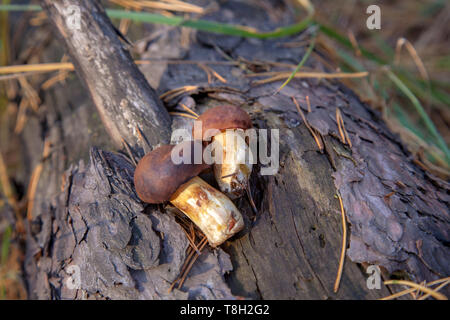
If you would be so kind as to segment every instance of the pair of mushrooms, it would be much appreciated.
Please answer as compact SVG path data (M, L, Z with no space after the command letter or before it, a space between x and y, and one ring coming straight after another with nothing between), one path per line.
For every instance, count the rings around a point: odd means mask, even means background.
M241 230L244 226L242 215L233 203L223 192L232 198L240 196L247 187L252 165L241 158L247 151L248 145L244 143L244 150L238 150L236 145L232 152L236 152L238 156L229 157L235 161L217 163L213 164L214 174L222 193L197 176L210 166L204 163L196 164L194 162L175 164L171 155L175 145L163 145L146 154L137 165L134 176L134 180L136 191L140 199L145 202L155 204L169 201L192 220L206 236L211 246L216 247ZM203 148L212 140L222 149L222 157L226 152L230 152L226 145L226 134L235 134L229 129L248 129L252 127L251 119L245 111L235 106L219 106L208 110L199 117L194 124L193 133L194 140L182 142L184 146L180 149L191 148L191 156L193 161L195 143L200 143Z

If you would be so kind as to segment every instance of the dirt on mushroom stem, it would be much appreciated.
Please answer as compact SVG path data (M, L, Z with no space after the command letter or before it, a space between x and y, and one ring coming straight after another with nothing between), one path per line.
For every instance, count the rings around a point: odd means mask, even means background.
M242 196L248 187L249 179L252 169L251 155L250 154L251 151L246 141L236 142L242 139L237 131L227 131L213 137L213 141L222 149L222 161L219 163L215 163L213 167L215 178L219 186L220 190L232 199L238 198ZM234 142L227 146L227 143L231 138ZM249 157L246 158L247 154Z
M210 245L216 247L244 228L244 224L242 216L232 201L222 193L212 187L199 177L194 177L186 183L180 186L176 193L171 197L170 202L179 209L193 221L203 232L206 236Z

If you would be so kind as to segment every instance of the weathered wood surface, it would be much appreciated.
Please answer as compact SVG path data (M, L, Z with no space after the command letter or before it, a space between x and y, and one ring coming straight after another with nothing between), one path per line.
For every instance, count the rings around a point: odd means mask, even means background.
M119 148L123 147L123 140L133 147L143 147L143 141L139 137L139 130L144 134L150 145L168 142L170 135L170 117L153 90L133 62L124 42L119 39L118 33L106 15L102 6L96 1L54 1L48 0L41 3L64 42L79 77L83 81L95 104L99 115L111 138Z
M272 95L280 82L252 87L250 79L245 77L245 68L258 68L243 62L239 65L209 65L227 80L226 85L216 80L208 84L206 73L195 64L171 64L159 61L142 67L142 71L158 94L186 85L198 85L199 89L165 102L167 108L175 108L181 99L199 113L220 103L234 103L248 111L256 128L275 128L280 130L280 169L275 176L261 176L257 167L252 175L252 189L259 213L255 220L247 198L236 202L246 220L246 228L220 249L206 251L196 263L183 287L168 294L167 289L180 270L189 243L168 209L144 205L136 198L132 183L133 166L125 156L117 153L95 117L92 104L73 104L73 109L62 108L65 98L57 90L46 96L48 136L54 147L51 155L45 162L36 197L32 222L29 229L26 269L30 297L43 299L92 298L194 299L243 297L269 299L371 299L389 295L388 289L368 290L362 264L381 265L387 274L400 271L414 281L433 280L450 274L449 223L449 185L423 171L412 162L411 156L378 116L349 90L337 83L313 80L293 80L279 95ZM158 36L141 52L143 58L224 61L224 53L236 59L297 63L304 52L303 48L286 48L281 44L296 39L266 40L243 39L192 31L188 46L180 47L181 31L176 28L157 27ZM277 4L273 10L282 21L273 21L261 7L236 1L220 3L220 10L209 14L206 18L233 23L244 23L262 29L293 22L284 5ZM350 240L341 284L337 295L333 291L341 246L342 228L337 191L342 197L350 228ZM326 148L322 154L294 107L291 97L297 97L308 120L322 135ZM335 117L336 107L340 108L353 148L341 144ZM81 288L74 291L67 287L67 267L78 264L81 270ZM24 141L31 145L39 137L32 126L25 130ZM190 126L190 119L174 118L172 129ZM308 60L307 66L327 70L313 57ZM78 125L64 126L77 117L84 120ZM308 94L313 112L307 113L305 99ZM145 115L143 124L151 126L152 115ZM82 148L74 138L79 135L85 143ZM87 144L100 147L107 151L94 148L88 153ZM155 130L152 144L160 138ZM88 136L92 129L98 134ZM167 137L163 130L161 142Z

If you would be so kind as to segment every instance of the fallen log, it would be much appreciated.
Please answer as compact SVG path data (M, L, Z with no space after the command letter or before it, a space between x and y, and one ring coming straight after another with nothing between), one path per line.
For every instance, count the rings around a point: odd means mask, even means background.
M146 206L136 197L132 181L134 167L131 159L117 152L117 146L103 140L108 134L118 143L117 132L131 145L142 146L142 142L128 131L124 113L119 111L121 100L133 101L135 87L127 87L128 78L114 77L100 78L110 58L98 58L102 50L113 56L119 50L117 37L99 5L94 1L44 1L44 7L64 39L81 80L91 94L99 114L103 113L99 105L116 106L108 113L119 128L99 133L98 146L104 149L92 148L87 158L82 147L71 151L69 136L83 135L85 131L105 124L105 120L86 122L86 126L64 127L61 123L49 120L57 129L51 129L47 139L59 146L44 163L45 168L40 180L28 235L26 269L30 297L42 299L104 298L123 299L213 299L241 297L260 299L374 299L388 295L390 291L384 284L379 290L368 289L365 266L380 265L385 277L396 274L417 282L433 280L450 275L449 222L449 184L424 171L414 163L411 155L390 131L377 113L359 99L352 91L335 81L293 80L278 95L273 95L280 82L254 86L243 70L256 67L251 60L295 63L304 53L304 48L287 48L279 44L293 39L259 40L220 36L197 32L186 50L180 50L180 29L159 29L160 34L143 53L143 58L161 60L142 67L142 71L158 94L186 86L195 86L164 97L166 108L174 108L182 101L199 113L223 103L238 105L249 113L256 129L279 129L279 169L275 175L261 175L259 164L251 176L251 188L258 212L255 216L248 200L243 198L235 202L245 218L245 229L217 250L206 249L195 263L183 286L169 290L183 267L189 243L171 207ZM175 118L171 127L153 90L140 79L137 86L151 107L148 112L132 102L126 107L139 109L139 125L152 146L167 141L172 128L189 127L191 119ZM65 28L62 3L79 6L84 21L89 21L81 31L96 40L101 33L102 47L92 50L99 53L88 60ZM249 4L232 2L222 4L220 10L207 15L208 19L223 20L221 9L232 13L226 18L229 23L246 22L259 29L267 26L266 12ZM342 199L349 230L346 259L338 292L333 291L340 258L342 235L342 220L338 194ZM211 65L227 82L210 82L196 61L224 61L224 53L235 59L240 58L241 63ZM122 60L113 69L127 77L137 72L128 55L120 55ZM56 109L63 122L75 113ZM193 63L170 64L166 58L187 60ZM309 67L324 68L318 60L309 59ZM341 140L342 123L349 140ZM83 114L93 112L92 105L86 105ZM311 111L307 109L306 97L310 97ZM303 117L299 113L294 101L299 103ZM285 11L286 23L293 18ZM133 70L127 74L118 67ZM336 116L340 111L342 122Z

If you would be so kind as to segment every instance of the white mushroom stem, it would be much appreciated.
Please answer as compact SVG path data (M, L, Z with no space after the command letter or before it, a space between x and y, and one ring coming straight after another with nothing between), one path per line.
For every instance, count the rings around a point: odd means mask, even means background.
M180 186L170 200L171 203L189 217L202 231L206 236L211 246L216 247L241 230L244 226L242 215L230 199L222 193L211 186L199 177L195 177L184 184Z
M248 186L248 182L252 169L252 156L251 151L240 131L234 130L228 130L215 136L214 135L215 150L222 150L222 157L217 157L213 168L216 180L220 188L220 190L233 199L241 197Z

